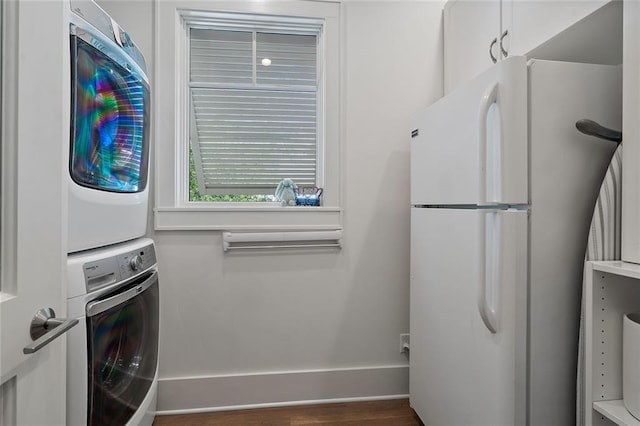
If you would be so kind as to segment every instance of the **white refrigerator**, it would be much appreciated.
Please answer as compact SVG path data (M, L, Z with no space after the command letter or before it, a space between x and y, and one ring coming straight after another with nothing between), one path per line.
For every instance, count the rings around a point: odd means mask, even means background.
M500 62L474 80L462 86L413 117L411 147L411 202L410 403L426 426L506 426L519 425L564 426L575 424L575 395L582 273L590 220L601 183L616 144L580 134L575 127L576 120L587 118L611 128L621 128L621 67L545 61L513 57Z

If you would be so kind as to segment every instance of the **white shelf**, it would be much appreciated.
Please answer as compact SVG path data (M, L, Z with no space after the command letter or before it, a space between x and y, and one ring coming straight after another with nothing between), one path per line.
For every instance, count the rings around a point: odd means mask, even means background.
M609 273L616 275L621 276L637 279L640 279L640 264L618 261L596 261L592 262L593 266L593 270L598 271Z
M611 422L624 426L640 426L640 422L627 411L622 401L623 376L622 365L622 347L623 341L622 318L625 313L640 311L640 265L618 261L591 261L585 263L585 335L584 346L585 384L583 405L586 426L610 426Z
M593 408L601 414L619 426L640 426L640 421L631 415L625 407L622 400L612 400L608 401L593 402Z

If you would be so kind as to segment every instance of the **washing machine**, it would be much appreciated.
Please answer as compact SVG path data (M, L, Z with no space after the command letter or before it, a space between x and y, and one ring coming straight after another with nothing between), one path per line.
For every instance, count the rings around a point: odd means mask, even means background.
M67 334L67 425L111 425L150 426L153 422L156 406L159 321L159 282L154 242L146 237L135 240L68 255L68 317L79 319L79 324Z

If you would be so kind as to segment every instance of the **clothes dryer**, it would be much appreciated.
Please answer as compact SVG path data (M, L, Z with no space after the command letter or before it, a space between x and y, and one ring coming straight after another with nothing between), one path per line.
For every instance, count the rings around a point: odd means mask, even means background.
M143 56L129 36L111 17L91 0L72 0L70 18L71 82L71 129L68 182L69 205L68 214L68 252L72 253L141 237L146 233L148 196L149 130L150 90Z

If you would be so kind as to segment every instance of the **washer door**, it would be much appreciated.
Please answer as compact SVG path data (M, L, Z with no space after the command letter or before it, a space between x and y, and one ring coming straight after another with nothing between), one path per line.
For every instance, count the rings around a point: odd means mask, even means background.
M90 302L87 306L87 331L89 370L88 425L125 425L140 405L152 384L156 372L158 348L159 299L157 272L153 272L120 290L102 299Z

